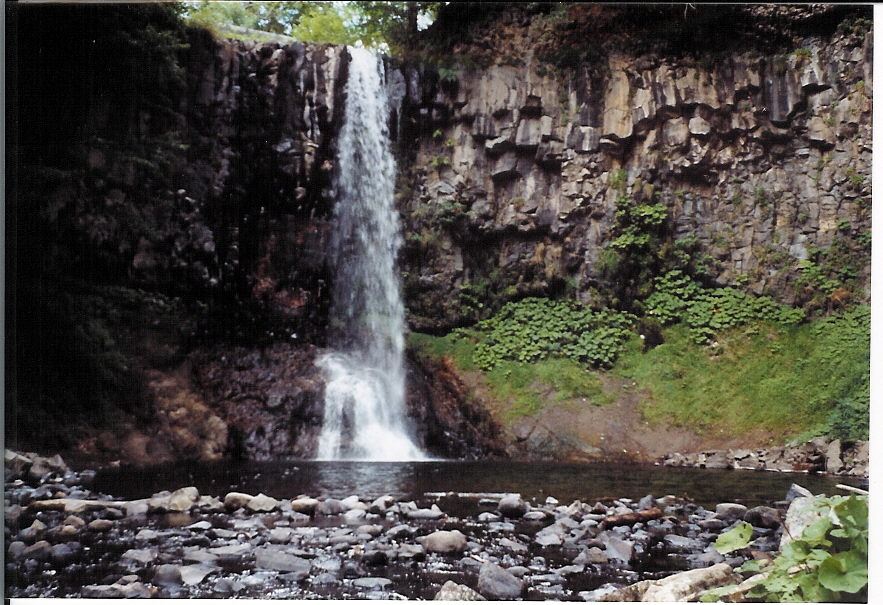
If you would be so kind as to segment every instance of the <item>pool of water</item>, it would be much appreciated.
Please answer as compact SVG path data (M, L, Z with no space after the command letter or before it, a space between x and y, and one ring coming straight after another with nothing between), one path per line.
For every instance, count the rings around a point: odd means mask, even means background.
M543 462L485 461L379 462L341 462L290 460L269 462L180 463L141 469L109 469L98 473L94 487L98 491L127 499L145 498L157 492L193 485L203 494L222 497L231 490L255 494L262 492L276 498L291 498L301 495L342 498L354 494L366 500L387 494L399 498L420 500L455 496L480 498L484 494L520 493L524 498L541 502L549 495L564 503L579 500L590 502L607 498L640 498L648 494L685 496L706 508L727 500L753 506L783 500L791 483L797 483L816 493L837 494L834 485L841 482L866 488L867 480L800 473L713 470L624 464L570 464Z

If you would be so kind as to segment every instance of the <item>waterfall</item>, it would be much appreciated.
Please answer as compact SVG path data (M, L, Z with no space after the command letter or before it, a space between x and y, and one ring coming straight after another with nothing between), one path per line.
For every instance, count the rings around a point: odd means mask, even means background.
M405 413L404 330L404 310L396 266L396 257L402 241L398 214L394 206L396 167L390 148L387 121L389 112L382 61L364 49L350 48L349 76L347 81L345 115L338 141L338 163L335 178L336 201L330 259L335 272L330 315L329 344L333 351L320 356L316 364L324 371L326 383L324 416L317 457L321 459L407 460L426 459L409 434Z

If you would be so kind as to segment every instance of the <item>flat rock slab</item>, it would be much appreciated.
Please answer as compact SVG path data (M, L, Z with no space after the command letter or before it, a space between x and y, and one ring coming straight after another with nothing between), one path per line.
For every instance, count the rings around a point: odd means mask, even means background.
M210 565L191 565L180 567L180 575L182 580L185 585L192 586L197 585L203 581L209 574L219 569Z
M257 567L264 569L287 572L309 572L312 564L307 560L275 549L267 548L259 548L254 551Z
M391 583L391 579L380 577L364 577L362 578L358 578L353 581L354 585L360 588L372 590L378 590L384 588Z

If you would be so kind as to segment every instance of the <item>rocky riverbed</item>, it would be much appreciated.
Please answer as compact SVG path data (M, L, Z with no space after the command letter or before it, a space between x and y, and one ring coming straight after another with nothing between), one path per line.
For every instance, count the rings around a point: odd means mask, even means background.
M351 598L421 599L448 598L598 600L624 594L612 592L643 580L658 580L686 570L700 570L706 584L710 573L720 583L740 580L730 569L742 563L743 556L720 556L711 545L720 533L742 519L754 525L755 553L777 550L788 500L807 493L795 487L780 503L749 508L737 503L721 503L711 510L674 496L609 499L594 502L528 501L516 494L469 494L448 509L444 494L427 494L417 501L384 497L313 498L308 494L281 500L262 494L202 494L193 486L136 500L122 500L91 490L94 471L71 471L62 459L7 453L5 495L6 597L158 597Z

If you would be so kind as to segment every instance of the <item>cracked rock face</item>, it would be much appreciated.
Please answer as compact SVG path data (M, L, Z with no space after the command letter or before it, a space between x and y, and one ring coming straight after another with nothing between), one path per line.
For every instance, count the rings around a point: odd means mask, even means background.
M592 288L604 284L599 272L600 253L612 242L617 198L622 194L664 201L672 221L672 238L696 237L702 252L713 257L711 278L719 285L735 285L791 303L806 303L798 265L815 250L868 231L871 153L871 33L802 38L801 50L778 55L739 51L713 62L611 53L596 63L583 63L567 72L554 72L528 52L524 60L459 71L456 87L443 87L424 77L420 104L410 109L422 126L409 195L400 203L409 239L404 253L405 285L412 328L428 330L446 329L474 318L460 291L486 279L504 298L551 291L557 281L572 280L581 299L592 300ZM858 283L868 285L870 263L865 253ZM626 171L624 193L612 182L618 170ZM445 119L426 119L435 112Z

